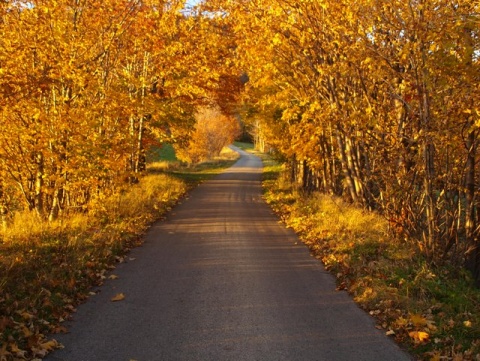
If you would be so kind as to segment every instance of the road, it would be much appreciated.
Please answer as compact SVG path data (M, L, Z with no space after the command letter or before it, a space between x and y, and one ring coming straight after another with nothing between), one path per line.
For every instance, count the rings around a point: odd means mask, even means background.
M48 356L49 361L157 361L181 360L190 361L316 360L321 361L365 360L402 361L412 359L376 328L370 316L356 306L345 291L335 291L335 280L298 240L294 233L282 226L261 197L261 160L240 150L241 158L233 167L214 179L201 185L163 221L156 223L146 236L144 245L132 251L128 263L120 264L113 273L120 278L108 281L78 311L67 325L70 333L56 337L66 347ZM125 293L124 301L110 302L110 298L119 293Z

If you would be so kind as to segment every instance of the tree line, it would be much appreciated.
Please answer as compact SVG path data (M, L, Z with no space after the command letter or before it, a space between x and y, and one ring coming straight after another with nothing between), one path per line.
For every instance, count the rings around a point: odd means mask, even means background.
M0 7L0 213L5 227L14 212L29 209L45 220L55 220L62 214L87 210L126 184L135 182L145 168L146 151L151 144L173 143L181 147L186 145L195 125L194 108L214 104L218 94L236 78L230 75L228 66L219 67L219 61L228 56L231 50L214 18L195 16L186 10L185 1L147 0L1 0Z
M388 220L393 234L406 242L413 242L434 263L467 264L480 280L479 138L480 134L480 4L473 0L251 0L205 0L189 12L182 0L49 0L17 1L1 0L0 7L0 213L5 223L15 210L30 209L43 218L52 220L71 211L84 211L126 183L135 181L145 168L145 151L150 143L168 141L186 149L196 147L189 141L202 131L200 124L195 126L194 114L206 104L227 114L238 113L250 126L259 145L273 150L288 164L292 180L307 192L318 191L342 197L366 209L382 213ZM236 100L242 90L242 103Z
M415 242L420 250L434 263L467 264L480 280L479 140L480 130L480 4L472 0L364 0L354 2L345 0L276 0L224 1L206 1L205 9L228 18L237 42L237 60L248 75L243 113L254 129L259 143L276 151L290 166L291 177L305 191L319 191L343 197L369 210L380 212L388 219L393 233L406 242Z

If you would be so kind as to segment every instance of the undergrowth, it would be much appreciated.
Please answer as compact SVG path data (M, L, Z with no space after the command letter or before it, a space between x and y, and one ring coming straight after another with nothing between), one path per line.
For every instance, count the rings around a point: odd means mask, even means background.
M359 305L376 318L378 327L421 360L480 360L480 293L468 272L445 265L437 266L428 263L412 244L393 238L388 231L388 223L380 215L359 209L337 198L316 193L305 194L299 191L287 181L279 166L272 165L270 159L264 183L266 200L287 225L294 229L316 258L322 261L327 269L336 276L338 289L348 291ZM272 170L277 172L277 178L271 174Z
M34 212L17 213L8 228L0 234L0 361L23 360L38 360L60 346L51 335L67 331L62 322L74 311L76 306L88 298L92 286L102 284L107 272L123 261L128 251L142 242L142 236L153 222L159 219L191 188L231 165L237 156L231 151L226 151L221 158L193 167L186 168L176 161L171 164L165 161L149 164L149 173L140 179L139 183L93 205L89 212L68 215L55 222L47 223L37 218Z

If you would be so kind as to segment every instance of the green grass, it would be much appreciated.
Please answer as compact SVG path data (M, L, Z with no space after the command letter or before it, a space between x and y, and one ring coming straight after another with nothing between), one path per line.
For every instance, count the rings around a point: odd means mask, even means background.
M166 171L172 176L185 181L189 188L194 187L200 183L204 182L219 174L226 169L233 165L239 158L239 154L225 147L220 156L215 159L197 164L187 167L180 167L171 169Z
M254 149L254 145L252 143L238 142L234 142L234 144L233 145L246 151L253 151Z
M174 148L171 144L166 143L161 146L153 146L148 150L147 155L147 161L148 163L165 161L170 162L176 162L177 160Z

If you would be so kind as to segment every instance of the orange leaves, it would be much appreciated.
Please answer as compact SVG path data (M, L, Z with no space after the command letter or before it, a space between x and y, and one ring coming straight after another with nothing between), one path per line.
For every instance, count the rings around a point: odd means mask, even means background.
M139 172L144 166L139 164L149 143L141 141L145 133L150 142L160 138L174 138L191 127L188 104L200 91L193 90L188 75L192 73L194 59L200 58L198 51L189 51L189 61L181 38L188 35L185 26L186 19L180 15L181 1L170 2L159 16L157 3L125 0L109 0L79 4L61 0L45 0L41 5L18 11L7 12L2 15L0 46L1 72L9 75L0 77L0 103L2 107L1 120L5 130L0 133L0 158L4 160L2 164L2 177L12 195L15 207L34 208L40 216L53 220L58 217L61 208L86 209L95 196L101 197L124 180L126 164L131 164L132 171ZM44 161L38 161L34 155L42 155ZM68 205L62 203L68 198Z
M409 336L413 339L416 344L423 343L429 341L429 337L430 337L428 333L421 331L411 331L410 333L409 331Z
M123 301L125 298L125 294L123 293L119 293L117 294L113 297L111 299L112 303L113 302Z
M193 133L189 142L185 147L177 146L176 150L178 158L189 163L196 163L211 159L216 156L220 155L221 150L226 146L232 143L239 133L240 127L237 118L223 114L219 108L203 108L196 114L196 121L195 132Z

